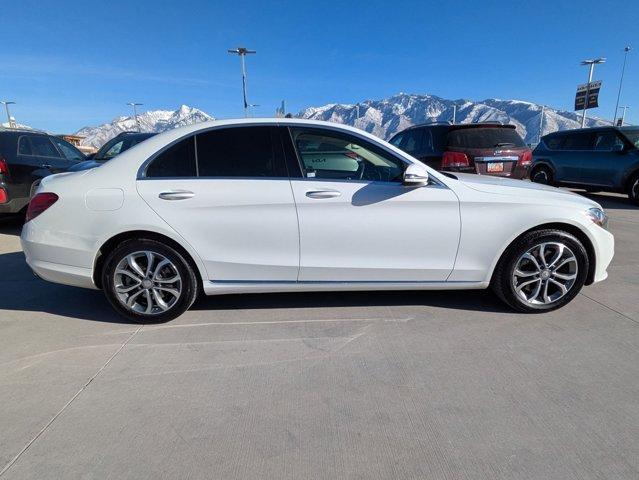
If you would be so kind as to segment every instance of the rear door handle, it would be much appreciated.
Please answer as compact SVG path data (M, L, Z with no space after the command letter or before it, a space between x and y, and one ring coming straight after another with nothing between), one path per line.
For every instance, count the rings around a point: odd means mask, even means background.
M334 190L312 190L306 192L306 196L310 198L320 199L335 198L340 196L341 192Z
M159 198L165 200L183 200L188 199L194 197L194 192L185 190L175 190L171 191L162 192L159 194Z

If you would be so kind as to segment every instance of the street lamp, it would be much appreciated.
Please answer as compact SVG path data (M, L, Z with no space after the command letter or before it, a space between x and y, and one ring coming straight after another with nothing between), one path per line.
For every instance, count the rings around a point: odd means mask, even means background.
M581 62L581 65L589 65L589 74L586 92L586 94L583 113L582 117L581 128L585 128L586 114L588 104L590 89L590 84L592 81L593 73L594 69L594 65L598 64L605 63L606 58L599 58L591 60L585 60Z
M142 103L130 102L128 102L127 105L132 106L137 127L139 133L140 131L141 133L141 128L137 112L137 106L139 106L143 105Z
M10 115L9 106L10 104L14 104L17 102L11 101L0 101L0 103L4 104L8 121L8 124L9 128L16 128L16 126L15 121L13 121Z
M616 122L617 114L619 107L620 95L621 95L624 76L626 66L626 62L628 53L631 49L630 45L624 48L624 58L621 75L616 104L613 122L613 126ZM624 112L625 115L625 109ZM622 123L623 125L623 120Z
M236 54L240 57L241 63L242 79L243 95L244 113L245 117L249 117L249 107L252 106L248 103L247 96L247 76L245 62L245 58L247 54L254 54L257 52L254 50L250 50L244 47L238 47L235 49L229 49L228 53L232 54Z

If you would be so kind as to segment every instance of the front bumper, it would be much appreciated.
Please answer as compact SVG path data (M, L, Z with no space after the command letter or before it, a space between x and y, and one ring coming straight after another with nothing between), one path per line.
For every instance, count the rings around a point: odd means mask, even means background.
M607 270L614 256L614 236L608 231L593 224L589 229L589 231L593 245L595 256L595 270L592 279L593 283L599 282L606 279L608 275Z

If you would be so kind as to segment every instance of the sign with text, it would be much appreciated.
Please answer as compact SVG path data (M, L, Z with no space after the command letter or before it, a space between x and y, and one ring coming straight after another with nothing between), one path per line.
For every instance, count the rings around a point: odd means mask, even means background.
M588 84L583 84L578 86L575 98L575 111L584 110L584 105L586 109L598 107L598 97L602 83L602 81L595 81Z

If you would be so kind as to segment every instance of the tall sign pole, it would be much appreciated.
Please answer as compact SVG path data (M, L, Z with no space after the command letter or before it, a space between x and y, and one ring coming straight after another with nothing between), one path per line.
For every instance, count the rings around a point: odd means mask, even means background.
M6 112L8 123L9 128L16 128L17 125L10 115L9 106L10 105L16 103L13 101L0 101L0 103L4 104Z
M241 65L242 80L243 96L244 116L247 117L249 116L249 107L252 105L248 103L247 92L247 75L245 62L245 58L247 54L254 54L257 52L254 50L250 50L244 47L238 47L235 49L229 49L228 53L232 54L236 54L240 57Z
M139 106L143 105L142 103L130 102L126 104L133 107L134 119L135 119L138 132L141 132L141 128L137 112L137 106Z
M589 73L588 82L586 85L585 97L585 101L583 111L581 124L581 128L585 128L587 110L589 106L590 100L590 95L591 85L594 69L594 65L602 63L605 63L605 58L599 58L592 60L585 60L581 62L581 65L589 65Z

